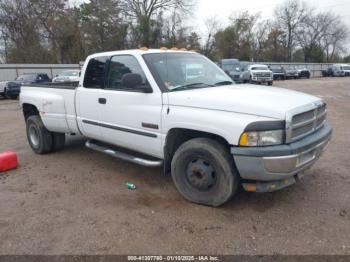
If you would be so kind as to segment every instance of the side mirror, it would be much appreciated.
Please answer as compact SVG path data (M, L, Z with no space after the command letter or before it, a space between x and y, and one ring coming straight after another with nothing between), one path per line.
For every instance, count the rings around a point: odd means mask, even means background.
M153 91L151 87L147 85L143 85L143 81L141 75L133 73L126 73L128 74L124 74L122 78L122 85L128 89L133 89L141 91L145 93L152 93Z

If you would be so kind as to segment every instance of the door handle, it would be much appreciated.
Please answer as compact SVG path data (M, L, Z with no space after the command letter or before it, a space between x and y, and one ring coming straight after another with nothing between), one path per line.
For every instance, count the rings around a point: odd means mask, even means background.
M107 99L105 98L99 98L98 101L100 104L106 104L107 103Z

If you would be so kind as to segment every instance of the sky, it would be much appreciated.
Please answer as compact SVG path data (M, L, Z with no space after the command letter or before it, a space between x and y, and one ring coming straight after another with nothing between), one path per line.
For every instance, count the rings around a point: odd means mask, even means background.
M203 31L204 27L203 22L206 18L216 16L220 20L222 25L225 26L228 22L229 15L239 12L248 10L252 13L261 13L261 19L265 20L269 18L273 18L274 8L285 1L277 0L207 0L197 0L197 4L193 11L195 18L195 25ZM342 20L350 26L350 0L304 0L307 5L316 7L319 11L332 11L342 17Z

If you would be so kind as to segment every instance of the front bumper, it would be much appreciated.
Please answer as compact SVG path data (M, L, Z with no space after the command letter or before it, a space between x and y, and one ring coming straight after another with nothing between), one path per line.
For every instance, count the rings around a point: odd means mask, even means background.
M323 127L316 132L296 142L286 145L262 147L231 147L231 153L233 154L236 166L242 179L258 181L275 181L292 179L296 175L311 167L324 152L331 138L332 130L331 126L326 123Z
M273 77L252 77L252 81L254 82L263 83L271 82L273 81Z

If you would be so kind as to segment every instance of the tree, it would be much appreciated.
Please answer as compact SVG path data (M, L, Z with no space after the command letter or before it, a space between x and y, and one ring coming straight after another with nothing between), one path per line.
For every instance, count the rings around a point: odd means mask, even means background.
M171 9L175 9L178 11L188 11L192 5L191 6L191 1L187 0L123 0L123 8L124 12L128 15L133 23L137 22L136 23L139 28L138 33L140 45L149 47L152 43L152 35L155 33L151 32L155 22L154 18L158 17L159 14L167 10Z
M332 62L334 59L336 54L344 52L344 46L349 35L349 29L339 17L335 14L328 12L327 15L328 21L324 22L328 25L319 42L320 48L321 46L326 56L326 62Z
M48 50L43 46L38 28L39 28L38 22L35 16L33 5L30 1L24 0L0 0L0 23L2 34L6 41L7 45L6 51L7 55L7 62L16 63L20 62L23 63L47 62L51 60Z
M222 30L218 31L215 36L215 46L218 50L218 58L237 58L241 60L251 60L254 56L254 51L255 41L254 37L255 35L253 30L259 16L260 15L253 15L248 12L244 12L230 18L231 22L230 25Z
M213 58L214 54L213 55L214 49L214 40L215 34L219 31L220 25L220 23L216 16L214 16L209 18L208 18L204 21L205 27L204 39L203 54L208 57Z
M280 30L286 34L287 47L286 54L286 59L289 63L292 59L292 55L293 51L296 46L297 42L297 33L300 26L305 20L307 17L307 9L306 5L298 0L286 0L282 5L278 6L275 10L275 18L276 16L275 26Z
M98 0L91 0L89 3L85 3L80 6L81 18L81 28L84 39L86 51L88 53L116 50L125 48L127 39L128 30L128 26L126 22L122 11L122 7L119 1L111 0L100 1Z
M195 32L192 32L187 38L187 43L186 48L196 50L200 50L201 46L200 43L200 39L199 35Z
M327 62L334 58L336 51L341 51L340 44L346 40L347 36L347 27L341 22L337 16L330 12L319 12L311 11L303 22L299 30L297 35L300 47L304 50L304 62L322 62L326 60Z

